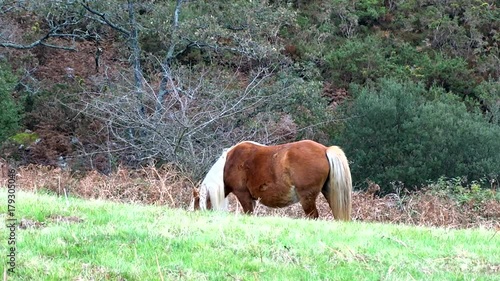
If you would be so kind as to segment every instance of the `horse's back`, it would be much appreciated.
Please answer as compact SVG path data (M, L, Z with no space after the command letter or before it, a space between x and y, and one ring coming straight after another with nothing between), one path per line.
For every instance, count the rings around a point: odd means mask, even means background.
M262 145L258 143L247 141L235 145L227 155L226 165L231 171L233 166L237 165L249 169L254 169L258 167L264 167L268 170L273 167L284 167L300 169L304 170L317 168L318 164L324 167L327 162L325 155L326 147L319 143L309 140L299 141L280 145L268 146Z

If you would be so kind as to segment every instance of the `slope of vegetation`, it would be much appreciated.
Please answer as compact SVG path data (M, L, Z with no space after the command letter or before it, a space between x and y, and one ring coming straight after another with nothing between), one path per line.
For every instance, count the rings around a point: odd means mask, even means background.
M500 238L495 231L481 229L455 230L372 223L298 220L272 217L267 218L219 213L188 212L155 206L113 203L99 200L84 200L18 191L16 218L21 222L17 234L17 262L16 273L9 276L9 280L242 280L465 280L496 280L500 269ZM8 236L6 228L1 228L0 237ZM0 246L2 257L7 249L4 242ZM6 198L6 190L1 188L0 197ZM8 216L2 210L2 222Z
M400 1L386 0L152 1L83 1L0 1L0 164L3 170L4 158L19 168L18 219L18 268L13 280L124 280L448 280L494 280L499 273L498 220L500 216L498 185L500 166L500 8L495 0ZM381 197L354 192L353 216L359 221L348 223L249 217L236 214L194 213L138 204L157 204L186 209L193 189L223 148L244 140L254 140L268 145L309 138L325 144L341 144L350 160L356 190L380 183ZM302 217L302 211L296 205L280 212L259 206L257 213ZM370 221L476 229L450 230L366 222ZM96 200L84 201L71 198L76 196L132 203L127 205ZM48 191L69 199L27 192ZM7 245L3 241L0 245L2 256ZM7 237L6 229L0 228L1 237ZM322 212L329 207L319 204ZM2 188L0 198L7 198Z
M327 144L341 144L351 160L355 186L361 189L367 179L379 182L384 193L394 192L396 182L408 189L417 189L440 178L463 178L463 186L494 187L498 185L500 166L499 136L500 132L500 61L499 57L500 11L497 1L440 0L430 1L356 0L272 1L115 1L9 1L0 3L0 79L5 82L0 95L11 95L2 104L0 119L5 129L1 129L2 155L23 164L31 163L68 166L79 171L97 170L107 175L120 165L135 168L148 164L175 163L197 182L223 148L248 139L268 144L280 143L309 138Z

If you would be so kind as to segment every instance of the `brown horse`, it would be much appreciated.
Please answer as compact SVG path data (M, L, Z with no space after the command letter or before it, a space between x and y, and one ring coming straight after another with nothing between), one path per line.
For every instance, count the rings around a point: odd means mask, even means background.
M347 159L343 151L337 146L328 147L310 140L305 140L291 143L273 146L266 146L253 142L245 141L225 150L209 171L202 182L200 190L195 192L195 209L212 209L223 210L227 209L227 195L232 192L238 199L243 209L247 213L253 212L256 200L269 207L281 208L300 202L307 216L313 218L318 218L318 212L315 202L320 192L325 196L332 210L335 219L350 220L352 183L350 170Z

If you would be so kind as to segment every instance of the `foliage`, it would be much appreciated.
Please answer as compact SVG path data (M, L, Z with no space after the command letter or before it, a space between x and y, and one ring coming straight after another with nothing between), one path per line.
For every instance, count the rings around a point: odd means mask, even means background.
M187 1L183 4L177 28L173 26L171 20L163 15L172 15L175 2L157 4L153 7L149 7L148 12L138 17L144 29L140 38L146 52L150 53L152 63L154 63L154 57L162 56L170 47L174 46L176 56L181 60L187 63L205 63L226 64L236 66L240 66L236 61L246 63L248 59L262 66L277 64L284 57L279 54L280 42L277 38L280 28L285 25L294 25L295 13L283 7L273 7L258 1L241 1L219 2ZM245 11L245 16L241 17L241 11Z
M42 158L86 156L89 160L82 166L96 167L96 154L111 170L121 162L135 166L150 160L173 161L200 176L221 149L243 139L274 143L310 138L326 143L337 134L350 144L349 132L357 132L347 124L358 120L368 132L380 132L380 141L372 143L373 148L390 150L383 160L383 173L364 167L370 176L379 175L388 183L398 180L403 172L412 184L422 184L441 175L478 177L491 171L491 156L478 164L477 158L488 150L493 154L498 147L492 139L496 128L485 123L499 126L499 97L500 61L498 57L500 38L500 9L495 0L407 1L386 0L256 1L47 1L36 0L0 3L0 57L6 57L16 72L24 74L19 83L21 102L25 96L24 125L39 135L42 142L34 149ZM359 92L376 91L381 77L414 82L399 89L414 93L401 96L378 94L374 104ZM46 44L76 48L72 53L55 51L47 46L15 51L5 48L5 42L26 47L40 39ZM461 155L458 148L480 140L483 144L472 159ZM334 121L341 115L354 113L358 116L370 116L372 123L359 117L343 124ZM94 61L98 46L102 51L100 72L96 73ZM452 133L434 133L444 126L453 128ZM138 44L133 46L131 32L138 30ZM359 159L376 159L363 149ZM341 112L337 106L349 99ZM449 94L457 96L462 100L450 99ZM50 159L33 162L53 163ZM53 84L61 86L59 90L54 90ZM135 11L135 21L129 16Z
M443 88L447 91L449 91L457 95L462 96L470 94L476 85L476 81L470 78L473 77L471 72L467 67L467 62L463 59L459 57L457 58L446 58L440 53L436 53L434 54L421 56L414 67L418 68L418 72L422 75L420 80L423 82L429 87L435 85Z
M304 49L305 57L321 60L325 63L319 65L324 77L339 87L344 87L351 82L364 83L368 80L380 77L399 77L403 74L410 78L405 68L415 71L421 76L410 77L416 81L422 81L429 87L434 84L442 86L458 95L470 95L477 83L489 75L494 79L498 78L498 58L493 54L498 48L498 33L489 31L499 29L498 22L490 19L500 11L491 1L452 1L452 3L437 2L429 5L423 5L418 1L368 1L340 1L322 2L316 10L305 8L302 13L310 17L316 16L322 20L314 25L314 21L303 28L304 32L299 33L297 37L307 42ZM327 13L332 14L329 20L324 19ZM334 33L321 31L340 29ZM476 77L480 73L483 77Z
M381 38L371 36L360 39L354 39L347 41L343 45L336 49L326 56L327 63L329 64L332 75L331 79L336 82L341 87L345 87L350 83L357 83L362 84L371 79L376 79L384 76L390 73L393 66L386 58L390 50L382 48L383 44Z
M347 87L348 83L364 84L368 81L373 81L379 78L388 77L407 79L424 82L428 88L434 85L440 86L451 92L462 95L470 94L475 86L475 81L471 79L472 73L468 70L466 62L461 58L446 58L440 53L422 53L408 43L400 43L390 38L384 38L380 36L368 36L359 39L355 38L347 41L338 48L327 54L325 58L331 72L331 78L340 87Z
M271 112L277 113L282 112L287 114L293 118L294 122L299 130L288 140L303 139L324 139L325 134L332 134L332 125L336 119L333 114L332 109L328 107L327 100L322 95L322 85L315 81L304 81L304 79L294 77L292 73L281 73L277 82L268 90L276 92L284 92L274 104L275 108Z
M485 118L491 123L500 125L500 80L495 81L484 81L479 85L475 89L475 94L480 100L481 105L485 114Z
M35 133L29 132L22 132L24 133L19 133L12 136L13 137L9 138L17 144L20 144L27 145L32 143L37 140L39 136Z
M490 184L498 181L498 174L489 179L484 178L477 181L468 182L466 178L461 177L451 178L447 178L441 177L436 181L429 184L429 189L436 194L441 194L449 197L460 204L471 204L476 205L473 207L478 207L481 203L490 200L500 201L500 193L495 192L495 190L487 188L488 189L481 188L481 186L490 185Z
M383 0L359 0L354 2L355 4L360 24L366 26L372 26L378 23L379 19L380 18L385 15L386 11Z
M401 181L409 187L414 187L428 180L436 180L442 176L452 177L465 176L471 180L479 179L488 174L500 171L500 128L496 125L486 122L480 113L467 112L465 105L440 89L434 87L428 91L420 84L383 79L374 84L365 87L353 86L351 90L356 96L353 102L345 105L344 110L349 117L344 131L337 142L345 148L350 159L353 163L352 167L353 177L358 183L368 178L380 183L386 191L390 189L389 183L393 181Z
M2 143L19 129L21 117L20 112L20 108L12 96L12 93L17 82L17 78L13 75L11 71L4 62L0 62L0 144Z

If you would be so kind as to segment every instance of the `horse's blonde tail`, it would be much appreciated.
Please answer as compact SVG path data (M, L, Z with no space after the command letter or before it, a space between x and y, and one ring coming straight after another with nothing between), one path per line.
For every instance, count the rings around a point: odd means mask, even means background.
M330 167L329 180L328 201L333 213L334 219L349 221L350 220L351 212L351 204L352 180L348 161L343 151L338 146L332 146L326 149L326 153Z

